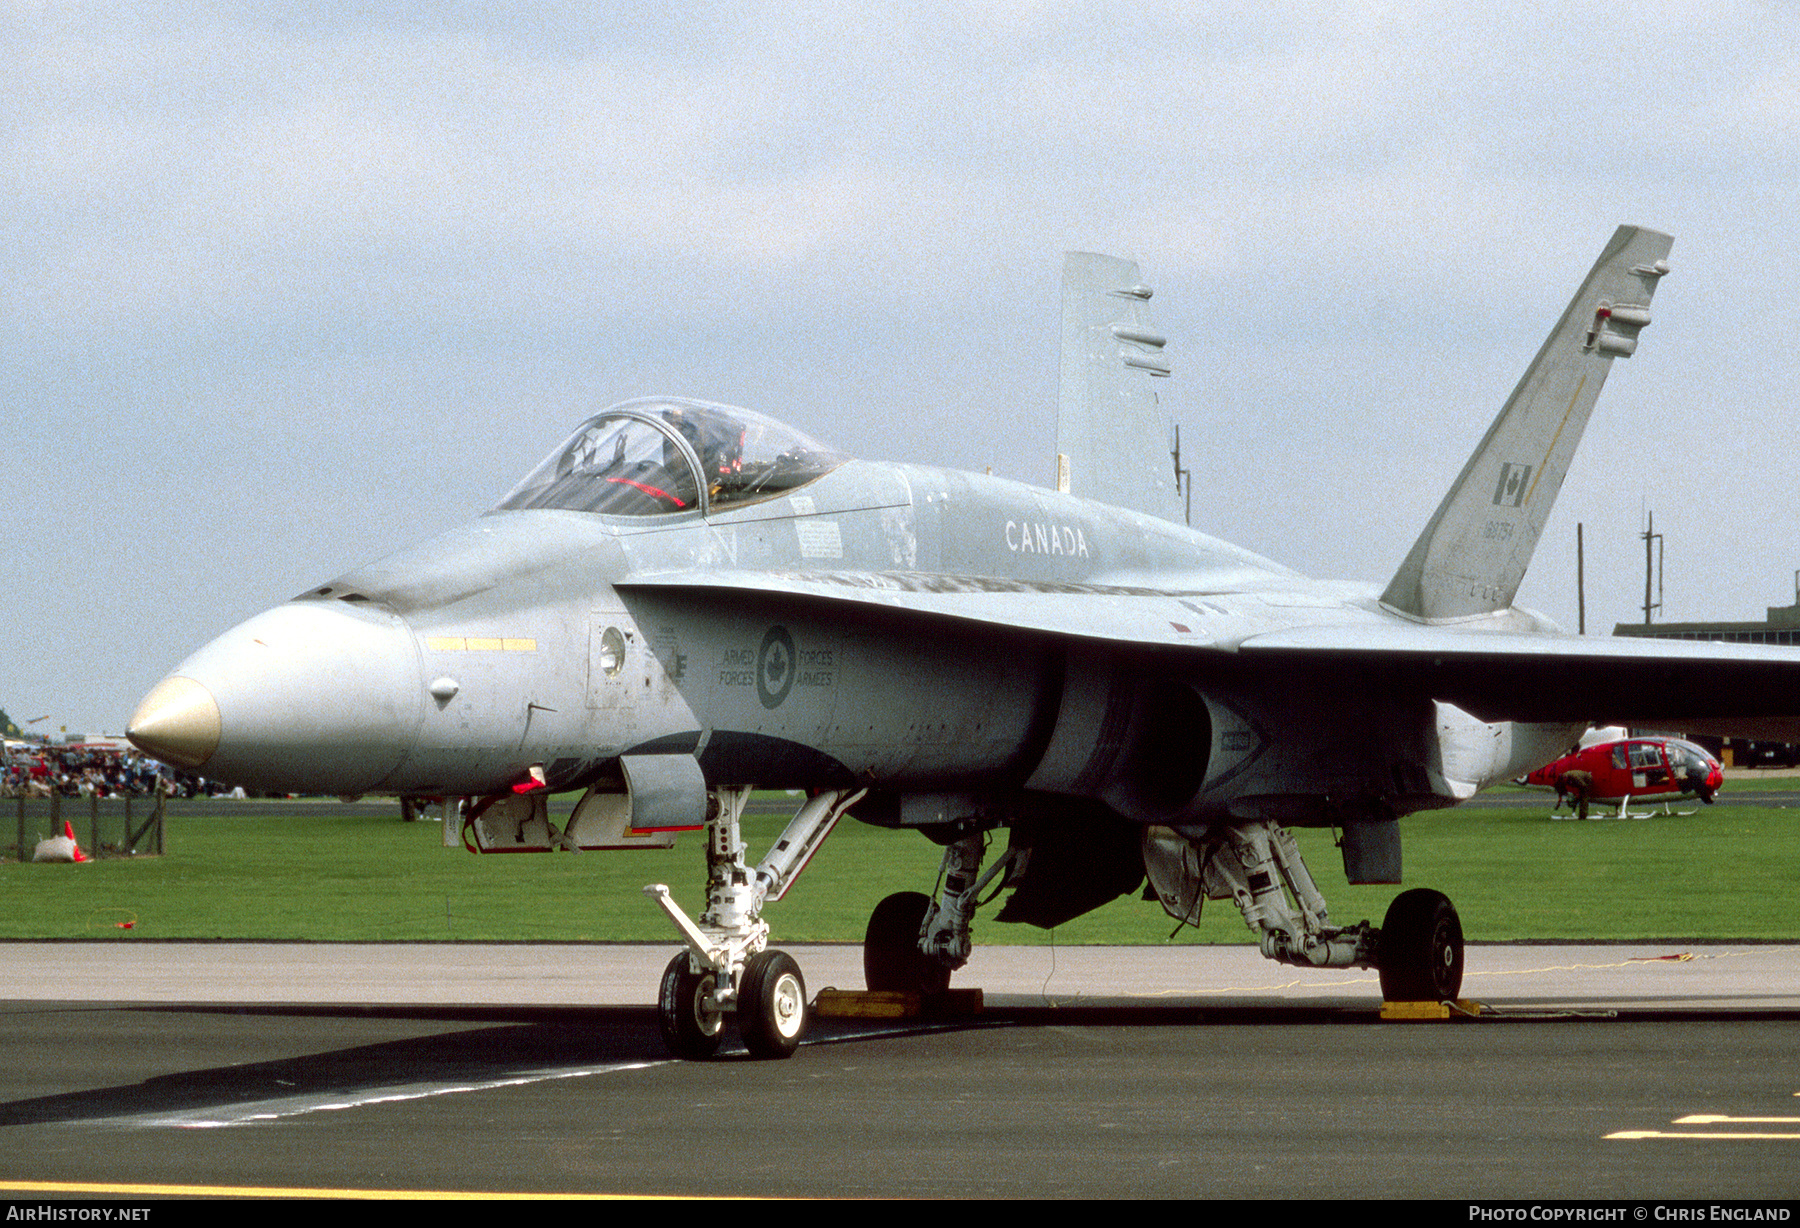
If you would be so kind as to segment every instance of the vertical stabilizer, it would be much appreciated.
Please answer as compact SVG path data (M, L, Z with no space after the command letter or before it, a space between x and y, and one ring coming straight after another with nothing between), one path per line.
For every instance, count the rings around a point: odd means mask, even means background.
M1453 620L1491 613L1511 606L1613 359L1633 354L1656 286L1667 270L1672 238L1653 230L1621 225L1383 594L1382 603L1400 613L1427 620Z
M1171 372L1163 351L1165 339L1153 330L1147 306L1152 290L1141 282L1137 266L1128 260L1088 253L1068 253L1064 261L1062 348L1057 453L1067 461L1066 474L1059 460L1058 487L1079 496L1180 522L1183 517L1170 450L1170 425L1151 382Z

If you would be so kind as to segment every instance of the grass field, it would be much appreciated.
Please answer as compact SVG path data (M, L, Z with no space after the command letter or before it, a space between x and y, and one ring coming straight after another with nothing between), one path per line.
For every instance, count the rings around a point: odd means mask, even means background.
M0 864L0 939L625 940L673 940L672 930L641 887L665 881L692 913L702 908L703 856L699 834L683 835L672 852L478 856L442 847L439 823L402 824L394 812L360 816L326 803L295 818L257 813L256 803L215 801L204 813L170 817L165 857L109 860L82 865ZM1800 807L1709 807L1697 814L1631 822L1550 822L1541 808L1469 809L1416 816L1403 821L1407 886L1435 886L1456 901L1470 940L1691 938L1800 940ZM918 834L878 830L847 820L835 831L791 895L765 911L780 941L860 941L870 908L888 891L931 889L940 850ZM1156 904L1128 897L1048 933L977 918L976 941L993 944L1246 942L1250 934L1229 903L1210 903L1198 926L1179 932ZM1296 835L1338 923L1380 919L1397 887L1348 887L1329 831L1301 830ZM746 819L752 856L759 856L784 824L779 816Z

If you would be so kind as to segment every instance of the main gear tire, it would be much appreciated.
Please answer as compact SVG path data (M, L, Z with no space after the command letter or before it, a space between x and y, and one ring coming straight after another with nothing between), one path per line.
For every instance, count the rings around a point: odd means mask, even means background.
M934 994L944 992L949 986L950 970L919 950L919 940L925 919L932 905L931 897L917 892L902 892L889 895L879 902L871 915L866 932L863 955L866 987L871 991Z
M683 952L675 957L666 968L661 980L658 997L658 1021L660 1034L673 1055L686 1060L702 1060L713 1055L719 1046L723 1028L722 1013L710 1003L716 979L713 972L696 973L691 970L687 953Z
M1379 942L1379 979L1384 998L1388 1001L1453 1001L1460 991L1464 969L1464 942L1460 919L1449 898L1438 891L1414 888L1396 897L1385 915Z
M745 963L740 981L737 1013L741 1038L752 1056L761 1059L785 1059L795 1052L806 1029L808 1018L807 1001L804 981L797 963L787 953L777 950L765 950L750 957Z

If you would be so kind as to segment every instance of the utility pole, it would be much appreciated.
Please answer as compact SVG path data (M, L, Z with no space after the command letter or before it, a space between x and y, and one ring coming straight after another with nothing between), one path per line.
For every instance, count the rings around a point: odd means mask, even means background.
M1583 524L1578 521L1577 528L1577 588L1578 610L1578 634L1585 634L1585 598Z
M1662 608L1662 553L1663 535L1655 533L1653 529L1653 513L1646 512L1646 528L1640 535L1645 542L1646 552L1646 572L1644 606L1644 622L1646 626L1651 624L1653 611ZM1652 582L1654 576L1656 601L1652 602Z

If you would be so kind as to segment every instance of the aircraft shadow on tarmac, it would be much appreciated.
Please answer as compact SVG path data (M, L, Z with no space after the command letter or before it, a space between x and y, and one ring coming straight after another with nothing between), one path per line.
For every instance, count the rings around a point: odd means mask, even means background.
M361 1098L400 1086L498 1085L587 1068L668 1064L671 1059L659 1035L653 1007L506 1008L502 1007L156 1006L126 1008L145 1013L256 1016L273 1019L342 1018L467 1022L472 1027L276 1060L225 1065L160 1075L139 1082L0 1103L0 1127L86 1122L124 1126L194 1123L177 1120L271 1102ZM812 1030L808 1044L841 1043L994 1025L995 1019L981 1019L955 1023L884 1021L880 1029L847 1029L824 1020ZM729 1044L711 1064L755 1060Z
M134 1119L144 1122L265 1101L334 1096L349 1098L398 1084L443 1084L492 1082L545 1069L668 1061L650 1008L466 1008L218 1007L133 1007L155 1013L235 1014L275 1018L378 1017L407 1020L469 1022L472 1028L269 1061L235 1064L157 1076L141 1082L0 1104L0 1126Z
M384 1018L405 1021L468 1023L471 1027L287 1058L183 1071L119 1085L0 1103L0 1127L84 1123L130 1125L183 1124L180 1119L264 1103L336 1098L353 1100L399 1086L503 1084L509 1080L595 1067L670 1063L651 1007L546 1007L138 1006L128 1010L155 1014L236 1015L279 1019ZM1003 1027L1090 1026L1194 1026L1263 1023L1308 1024L1373 1022L1375 1011L1292 1005L1283 1008L1029 1007L995 1010L964 1020L817 1020L809 1031L806 1048ZM749 1054L730 1043L710 1065L753 1061Z
M0 1127L87 1123L125 1127L220 1124L199 1120L210 1113L247 1123L262 1104L386 1099L386 1092L433 1087L479 1089L612 1068L671 1064L650 1006L616 1007L216 1006L136 1006L126 1010L156 1014L235 1015L278 1019L389 1019L399 1021L467 1023L470 1027L280 1059L190 1070L107 1087L0 1103ZM1325 1003L1179 1005L1004 1006L964 1020L816 1020L803 1048L846 1045L1007 1028L1143 1028L1384 1026L1375 1008ZM1644 1007L1586 1019L1593 1024L1712 1019L1795 1019L1800 1013L1784 1010L1745 1012ZM698 1071L755 1061L733 1038L713 1062L685 1064ZM1486 1026L1572 1020L1566 1012L1550 1010L1484 1020Z

